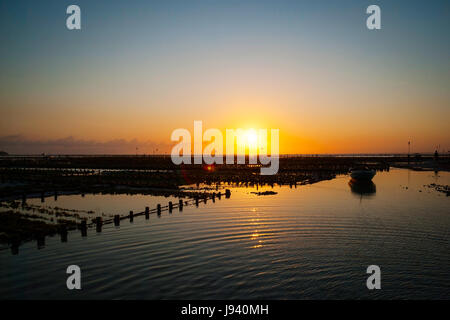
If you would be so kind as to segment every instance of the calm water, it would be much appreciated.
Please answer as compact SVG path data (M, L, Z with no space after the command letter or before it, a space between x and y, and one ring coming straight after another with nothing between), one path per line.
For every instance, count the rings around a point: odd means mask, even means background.
M374 185L361 189L349 186L347 177L342 176L330 181L294 188L274 186L277 195L259 196L251 193L255 188L232 188L231 198L184 208L183 212L163 213L160 218L152 214L148 222L142 217L135 218L134 224L123 220L119 229L108 224L101 234L89 229L88 238L82 238L79 232L69 233L68 243L61 243L59 237L47 238L45 248L38 250L35 241L20 246L18 255L12 255L9 249L0 251L0 298L72 298L225 299L399 298L423 298L450 299L450 198L423 185L431 183L450 184L450 173L414 172L398 169L376 174ZM55 204L46 199L46 204L115 214L130 210L140 211L147 205L165 204L172 199L147 196L78 196L60 196ZM66 289L66 267L72 264L80 265L82 272L82 291L70 291ZM366 267L372 264L380 265L382 271L381 290L368 291L366 287Z

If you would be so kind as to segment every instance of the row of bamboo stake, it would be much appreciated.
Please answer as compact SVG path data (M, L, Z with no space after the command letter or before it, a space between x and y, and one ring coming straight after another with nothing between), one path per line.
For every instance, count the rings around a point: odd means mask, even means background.
M95 226L97 232L101 232L102 226L114 223L115 226L120 226L120 221L123 220L129 219L130 222L133 222L134 218L140 216L144 215L146 219L149 219L150 214L157 214L159 217L163 211L167 211L171 214L174 209L178 209L180 212L183 211L183 207L194 204L198 207L200 202L203 201L206 205L208 198L214 202L215 202L216 198L220 200L222 196L221 192L215 192L207 194L200 194L188 200L179 199L178 203L174 204L171 200L166 206L162 206L161 204L157 204L156 208L151 209L146 206L144 211L135 213L136 212L130 211L128 215L123 216L119 215L114 215L114 217L109 219L104 220L100 217L95 218L93 222L89 224L84 220L80 223L79 228L81 231L83 236L87 236L87 227ZM224 194L226 198L230 198L232 192L228 189L226 189Z

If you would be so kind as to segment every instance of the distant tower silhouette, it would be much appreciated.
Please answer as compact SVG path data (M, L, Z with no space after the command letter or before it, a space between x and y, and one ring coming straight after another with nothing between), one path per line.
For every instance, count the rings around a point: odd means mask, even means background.
M408 158L407 156L408 160L408 166L410 162L410 141L408 141Z

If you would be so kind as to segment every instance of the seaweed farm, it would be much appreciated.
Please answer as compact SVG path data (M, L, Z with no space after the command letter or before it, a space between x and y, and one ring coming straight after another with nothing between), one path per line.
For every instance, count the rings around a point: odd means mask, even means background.
M60 234L62 240L67 239L67 232L71 230L80 229L83 235L87 235L87 228L94 227L100 232L103 225L114 223L117 227L121 221L126 219L132 222L135 217L144 216L147 220L151 214L161 215L165 210L170 213L174 210L182 211L184 207L191 205L199 206L200 201L205 203L209 200L213 202L222 198L222 193L225 198L230 198L230 192L227 188L224 192L209 192L204 188L192 190L194 188L183 188L183 191L179 191L176 196L170 196L117 193L113 194L85 194L67 193L60 195L56 193L50 197L42 195L38 198L33 198L18 200L9 200L0 202L0 215L2 222L0 240L10 245L13 253L17 253L21 242L34 239L38 241L40 247L45 241L45 237ZM100 208L98 202L108 205ZM131 198L133 205L129 205ZM20 221L16 221L19 217Z

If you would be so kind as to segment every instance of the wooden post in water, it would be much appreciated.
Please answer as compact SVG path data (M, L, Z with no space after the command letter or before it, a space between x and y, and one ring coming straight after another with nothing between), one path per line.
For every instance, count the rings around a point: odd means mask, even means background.
M147 221L149 218L149 207L145 207L145 217Z
M116 226L120 226L120 215L115 215L114 218L114 225Z
M133 211L130 211L129 218L131 223L132 223L134 218L134 214Z
M183 211L183 201L181 198L179 201L179 207L178 205L179 211Z
M82 220L80 224L81 233L82 237L87 237L87 225L86 220Z
M159 204L157 204L157 213L159 217L161 214L161 205Z
M172 201L169 201L168 208L169 206L169 213L172 213L173 208L173 204Z
M42 236L38 236L37 241L37 248L40 249L44 247L45 247L45 235L40 235Z
M19 251L19 248L20 242L13 241L13 243L11 245L11 254L14 255L18 255Z
M61 226L60 232L61 238L61 242L65 243L66 241L67 243L67 236L68 234L67 227L63 225L64 226Z
M96 232L100 233L102 230L102 219L101 217L97 217L96 220Z

